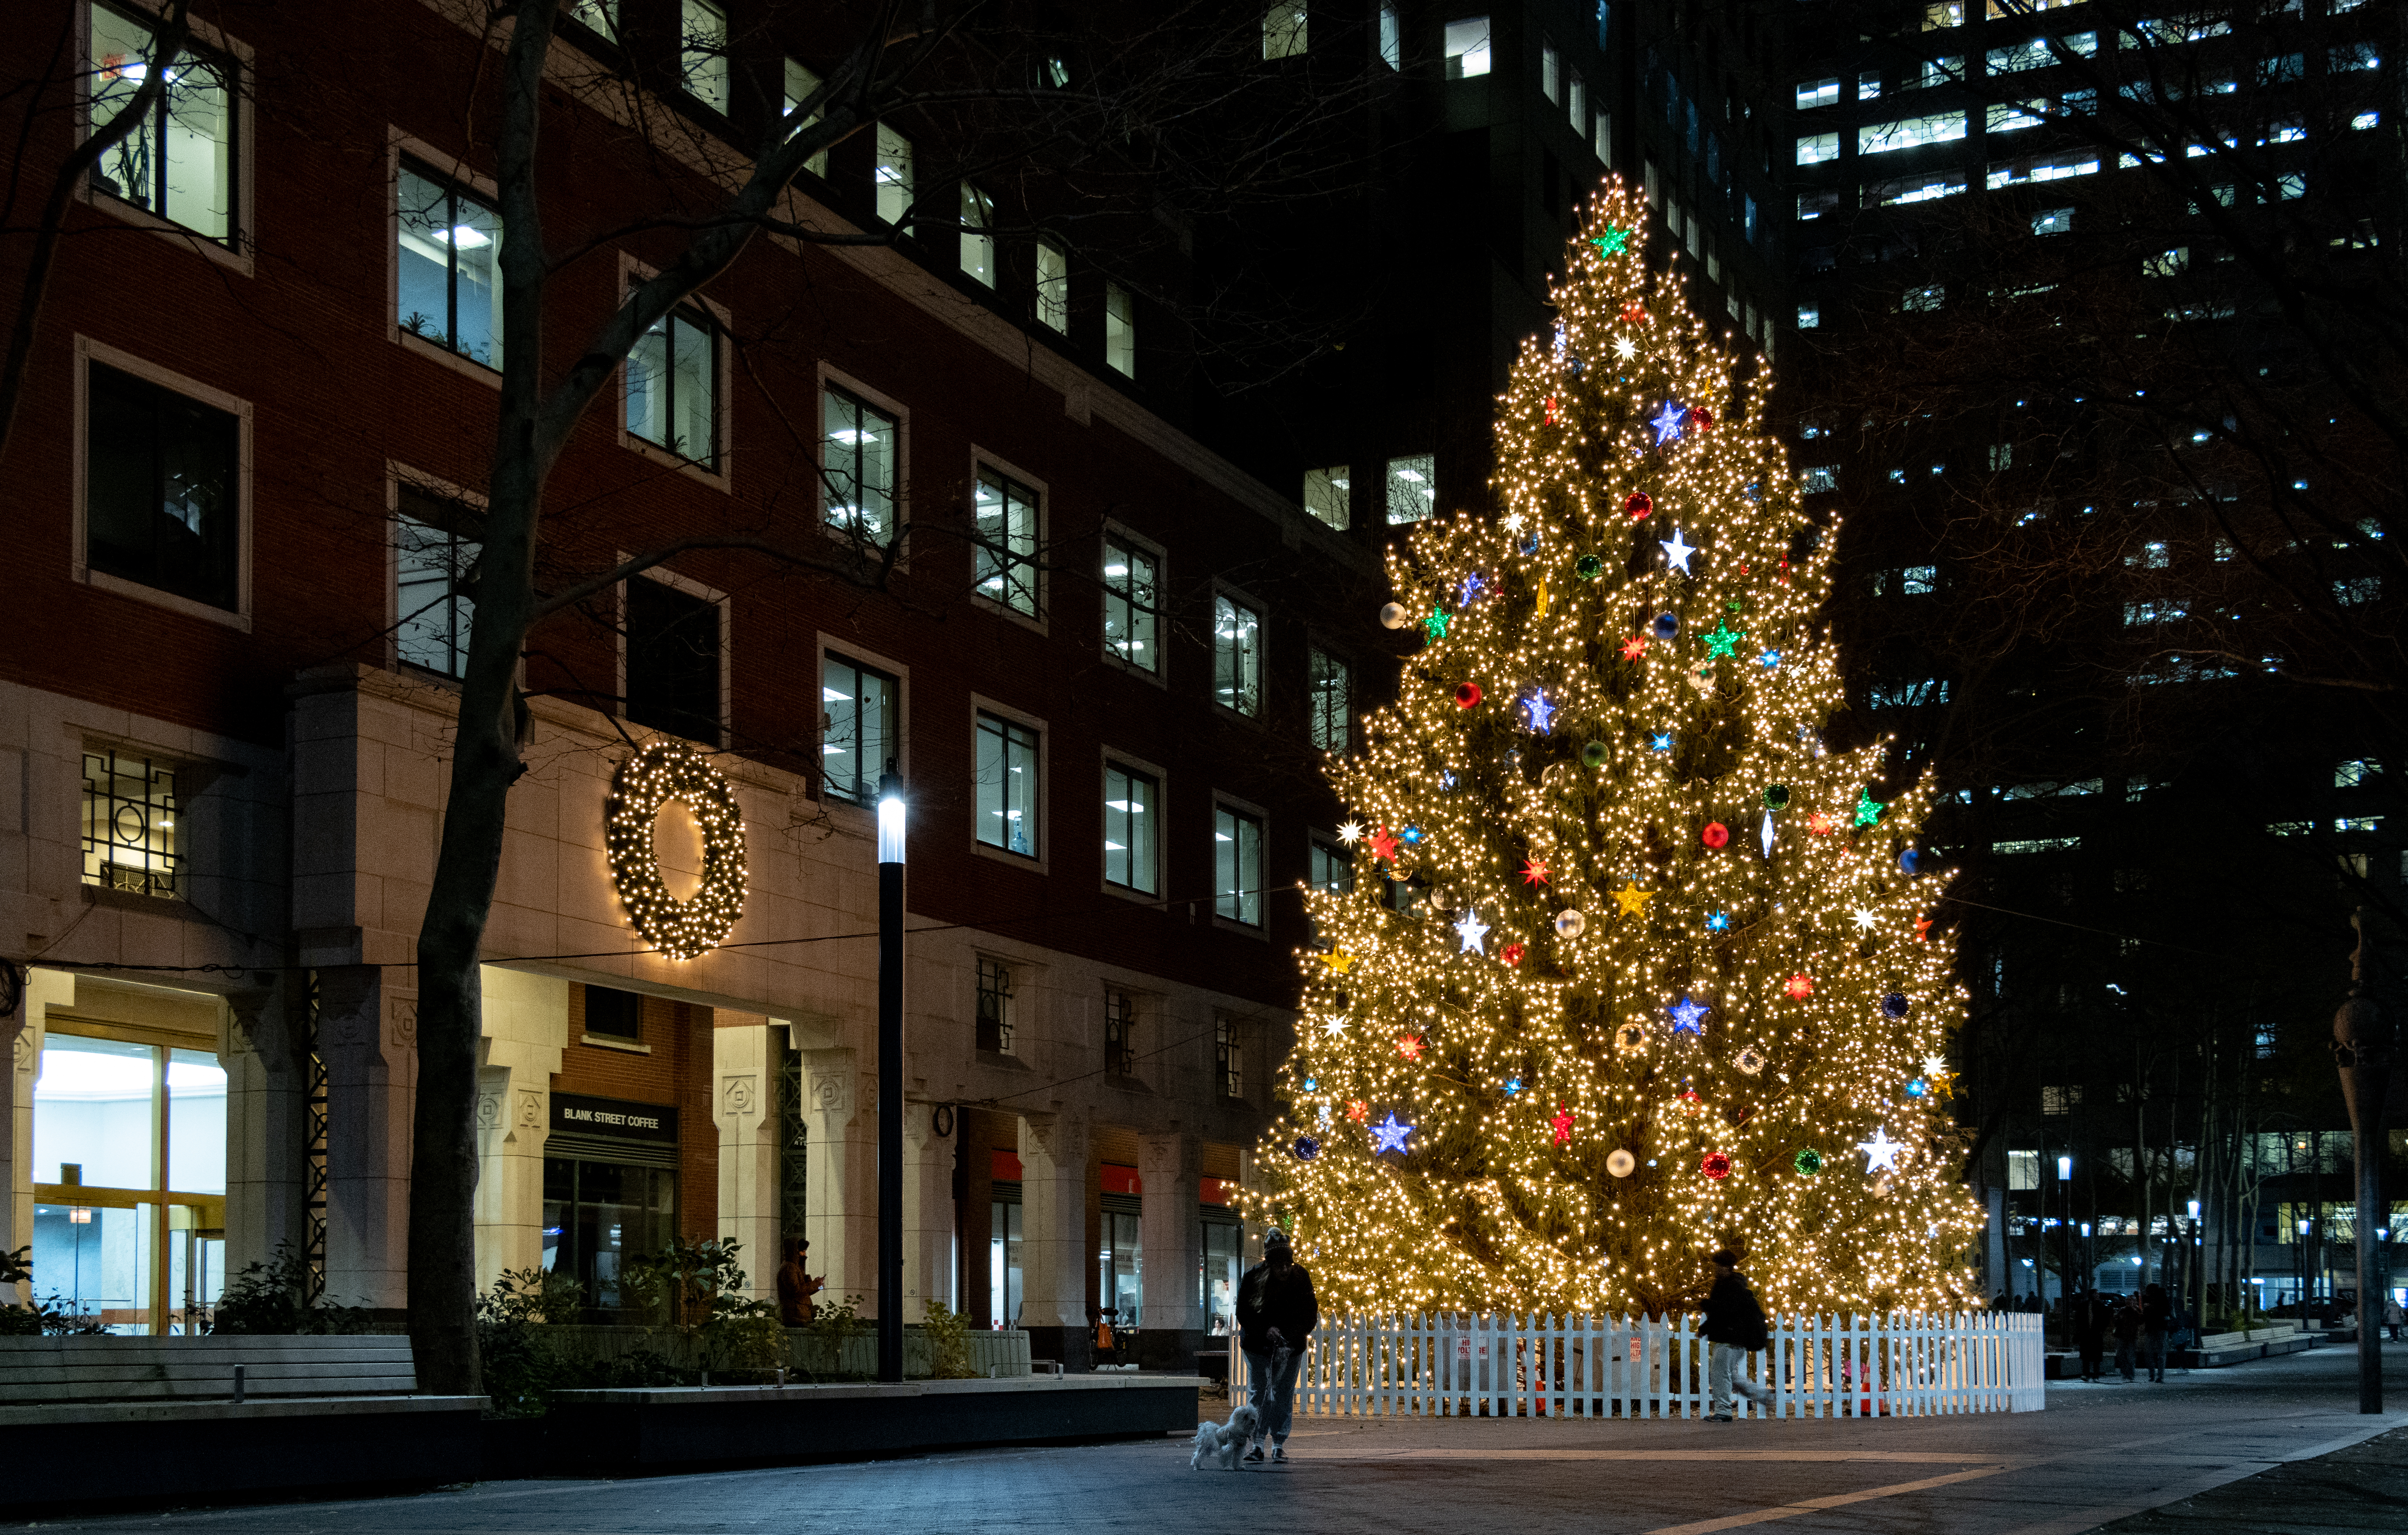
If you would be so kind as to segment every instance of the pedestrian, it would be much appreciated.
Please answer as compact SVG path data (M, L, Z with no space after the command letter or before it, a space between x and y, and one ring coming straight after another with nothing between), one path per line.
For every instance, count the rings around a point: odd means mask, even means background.
M823 1287L823 1281L810 1276L806 1270L809 1243L807 1239L790 1239L786 1243L785 1256L774 1277L781 1327L799 1327L810 1326L815 1319L815 1296Z
M1711 1402L1710 1422L1733 1422L1735 1405L1733 1392L1762 1407L1774 1399L1771 1390L1748 1380L1744 1372L1745 1356L1769 1346L1768 1326L1761 1307L1737 1269L1738 1255L1727 1248L1712 1254L1713 1279L1699 1335L1709 1342L1708 1385Z
M2075 1299L2071 1313L2071 1326L2080 1356L2082 1380L2095 1383L2101 1373L2104 1338L2111 1322L2111 1311L2103 1297L2094 1287L2085 1289Z
M2002 1287L1996 1294L1991 1301L1990 1310L1994 1313L2006 1313L2012 1310L2008 1292Z
M1110 1313L1099 1308L1092 1311L1095 1357L1097 1368L1115 1367L1119 1364L1117 1339Z
M2134 1361L2136 1343L2142 1326L2142 1314L2138 1298L2134 1298L2116 1306L2113 1314L2112 1327L2116 1340L2116 1365L2124 1381L2128 1383L2135 1381Z
M2150 1381L2156 1384L2163 1384L2167 1341L2172 1315L2171 1303L2162 1286L2154 1283L2145 1287L2141 1304L2142 1328L2144 1359L2150 1370Z
M2403 1327L2408 1326L2408 1310L2404 1310L2400 1300L2395 1297L2386 1300L2383 1313L2384 1321L2391 1341L2401 1341Z
M1289 1433L1295 1387L1308 1337L1318 1325L1318 1308L1309 1271L1294 1261L1288 1234L1275 1227L1263 1237L1264 1260L1245 1272L1240 1281L1235 1309L1251 1384L1250 1399L1259 1416L1257 1434L1270 1443L1272 1463L1285 1463L1284 1442ZM1244 1457L1249 1464L1265 1458L1259 1439Z

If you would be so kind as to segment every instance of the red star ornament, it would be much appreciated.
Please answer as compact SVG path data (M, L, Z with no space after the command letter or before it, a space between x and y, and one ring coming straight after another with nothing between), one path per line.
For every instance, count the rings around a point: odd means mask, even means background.
M1526 860L1521 872L1525 884L1541 885L1548 884L1551 869L1542 860L1532 858Z
M1398 850L1398 839L1386 828L1382 826L1376 835L1366 840L1376 859L1386 861L1392 865L1397 861Z
M1807 825L1809 831L1816 835L1828 835L1834 828L1831 817L1825 812L1817 811L1810 814L1807 818Z
M1575 1121L1574 1116L1569 1109L1560 1106L1550 1121L1553 1127L1555 1143L1558 1145L1568 1144Z
M1504 946L1499 954L1500 959L1509 966L1518 967L1526 953L1525 946L1519 942L1512 942Z
M1915 937L1918 940L1927 941L1929 929L1933 925L1933 919L1927 915L1915 921L1914 925Z
M1398 1037L1398 1047L1401 1055L1408 1060L1417 1060L1421 1058L1425 1046L1422 1037L1415 1035L1406 1035Z
M1804 999L1812 995L1813 984L1811 977L1801 972L1791 976L1784 984L1784 992L1790 998Z
M1368 1115L1368 1103L1363 1100L1350 1100L1346 1107L1346 1113L1351 1122L1361 1123L1366 1122Z
M1634 660L1641 658L1648 645L1645 636L1632 636L1624 641L1621 648L1623 658Z

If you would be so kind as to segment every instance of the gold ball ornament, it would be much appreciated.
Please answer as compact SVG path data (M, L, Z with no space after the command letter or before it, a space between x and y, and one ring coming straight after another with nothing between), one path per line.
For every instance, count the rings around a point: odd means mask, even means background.
M744 911L747 865L744 820L731 782L713 764L685 742L665 738L648 742L619 767L606 808L606 849L615 886L634 927L657 950L681 961L696 958L722 943ZM684 804L701 831L704 857L701 883L692 897L681 901L667 890L652 839L658 811L671 802Z

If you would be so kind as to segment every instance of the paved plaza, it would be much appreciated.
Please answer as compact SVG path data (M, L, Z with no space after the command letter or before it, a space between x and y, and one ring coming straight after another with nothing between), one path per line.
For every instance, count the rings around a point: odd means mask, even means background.
M2408 1349L2391 1353L2386 1416L2357 1414L2353 1354L2332 1349L2147 1384L2053 1384L2045 1413L1946 1418L1738 1423L1512 1420L1299 1420L1288 1467L1191 1472L1183 1445L1168 1441L959 1452L903 1459L620 1481L494 1482L402 1498L50 1521L45 1528L239 1535L699 1535L872 1530L915 1535L996 1530L1190 1532L1493 1530L1687 1535L1778 1523L1785 1535L1869 1531L1959 1535L2071 1535L2172 1503L2149 1529L2408 1528L2402 1491L2376 1446L2359 1450L2356 1482L2328 1491L2318 1523L2266 1523L2286 1500L2262 1489L2243 1523L2178 1517L2196 1495L2267 1471L2329 1483L2298 1463L2345 1450L2408 1421ZM2374 1524L2342 1524L2335 1506L2386 1509Z

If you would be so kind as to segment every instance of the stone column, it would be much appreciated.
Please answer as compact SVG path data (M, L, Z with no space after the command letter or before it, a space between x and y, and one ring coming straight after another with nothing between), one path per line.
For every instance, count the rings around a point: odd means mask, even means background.
M1140 1136L1140 1174L1143 1191L1141 1239L1144 1285L1140 1334L1140 1362L1147 1369L1191 1370L1206 1325L1196 1281L1201 1260L1199 1215L1200 1142L1197 1135L1174 1129Z
M230 1016L222 1058L227 1072L225 1271L231 1276L251 1263L270 1261L280 1244L289 1243L294 1255L305 1252L308 1240L305 1227L308 1059L291 987L280 985L236 990L226 997Z
M567 1031L567 983L549 977L488 967L481 971L477 1124L480 1170L475 1196L476 1269L480 1287L490 1287L502 1272L538 1269L542 1262L543 1158L549 1133L551 1081L560 1069Z
M381 966L344 966L320 970L320 1051L327 1070L327 1207L326 1298L330 1304L367 1307L399 1315L406 1308L408 1195L416 1063L416 994L389 985Z
M72 1007L77 984L74 972L30 968L25 973L24 994L15 1013L0 1019L0 1044L6 1044L10 1071L8 1090L0 1107L0 1170L6 1171L6 1205L0 1205L0 1250L12 1252L32 1242L34 1210L32 1183L54 1181L58 1171L32 1167L34 1094L48 1007ZM0 1305L28 1298L0 1290Z
M874 1076L855 1071L856 1051L847 1047L803 1050L809 1142L806 1197L810 1270L824 1277L822 1303L838 1303L848 1296L860 1297L863 1316L875 1310L877 1227L875 1179L876 1149Z
M934 1298L953 1309L958 1298L953 1282L955 1221L953 1181L955 1137L937 1135L935 1123L938 1107L923 1101L907 1104L905 1129L904 1236L905 1241L903 1284L907 1324L924 1319L926 1299Z
M1068 1113L1021 1115L1018 1140L1023 1169L1023 1324L1030 1335L1032 1357L1058 1359L1069 1370L1087 1370L1093 1364L1093 1341L1089 1328L1086 1278L1091 1262L1085 1226L1089 1137L1086 1120Z
M779 1251L779 1162L768 1024L759 1017L731 1026L728 1013L718 1013L712 1036L714 1080L713 1118L719 1133L718 1236L739 1245L738 1259L748 1274L747 1297L775 1300L777 1270L783 1257Z

